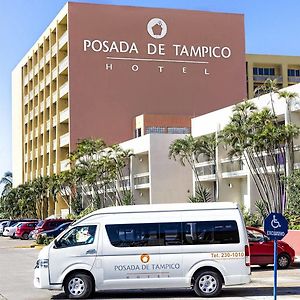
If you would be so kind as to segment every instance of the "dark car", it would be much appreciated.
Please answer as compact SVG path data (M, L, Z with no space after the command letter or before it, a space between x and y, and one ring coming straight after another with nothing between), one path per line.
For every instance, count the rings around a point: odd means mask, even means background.
M265 267L269 264L273 264L274 260L274 242L269 239L265 232L259 229L252 227L247 227L248 238L250 247L250 261L251 265L260 265L261 267ZM289 246L286 242L279 240L277 245L278 245L277 249L278 257L277 255L278 268L283 268L281 269L287 268L294 262L295 256L295 252L293 248Z
M73 222L67 222L65 223L64 223L60 225L56 228L54 229L41 232L39 235L47 237L51 237L55 238L56 237L63 231L68 228L68 226Z

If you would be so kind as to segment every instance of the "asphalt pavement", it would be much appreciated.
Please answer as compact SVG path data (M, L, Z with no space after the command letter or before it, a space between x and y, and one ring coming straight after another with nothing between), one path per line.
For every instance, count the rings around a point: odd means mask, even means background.
M65 299L65 294L61 291L52 291L36 289L33 286L33 270L38 254L39 250L28 246L33 242L29 241L12 240L11 238L0 237L0 300L38 300ZM237 300L243 299L252 300L269 300L273 299L273 268L271 266L265 269L257 267L252 267L251 283L246 285L233 287L225 287L220 297L208 299ZM106 292L96 293L92 299L111 300L133 299L146 300L156 299L179 300L206 299L197 297L191 290L180 289L174 290L161 289L157 290L148 290L120 291ZM278 271L278 300L287 300L300 299L300 262L298 262L288 269Z

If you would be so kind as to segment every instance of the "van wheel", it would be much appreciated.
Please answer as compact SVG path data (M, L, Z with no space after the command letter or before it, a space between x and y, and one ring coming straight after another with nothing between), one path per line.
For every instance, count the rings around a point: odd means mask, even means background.
M279 255L278 256L277 260L278 268L283 269L285 269L289 267L290 265L291 259L289 255L285 253L283 253Z
M80 273L74 273L67 277L67 278L64 284L64 288L65 292L70 299L83 299L87 298L92 294L93 290L93 283L92 278L88 275Z
M193 288L196 294L201 297L213 297L219 295L221 291L222 287L222 281L219 274L217 272L211 271L207 270L209 271L203 271L199 273L195 279L195 282Z

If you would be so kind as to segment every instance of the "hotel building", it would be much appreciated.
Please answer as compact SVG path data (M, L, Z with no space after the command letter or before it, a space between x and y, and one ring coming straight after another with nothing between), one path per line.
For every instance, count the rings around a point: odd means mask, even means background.
M190 119L238 102L247 96L247 88L250 98L256 86L262 83L267 77L278 78L278 82L284 86L298 82L300 66L299 57L247 55L245 60L244 37L244 22L243 15L162 9L113 6L93 4L67 3L33 46L15 68L12 74L13 138L13 170L15 186L38 177L59 173L69 168L68 157L80 138L102 138L108 143L118 143L150 133L190 133ZM148 204L154 199L149 191ZM214 27L207 26L210 22L214 22Z

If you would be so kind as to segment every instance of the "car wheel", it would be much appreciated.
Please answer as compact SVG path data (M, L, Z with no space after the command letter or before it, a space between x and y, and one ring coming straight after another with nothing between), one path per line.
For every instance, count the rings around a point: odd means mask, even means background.
M67 293L68 298L75 299L83 299L87 298L92 294L93 290L93 282L91 276L85 274L79 273L74 273L67 277L67 278L64 284L64 288L66 295Z
M285 253L283 253L279 255L278 256L277 260L278 268L283 269L285 269L289 267L291 262L291 259L289 255Z
M24 233L22 236L22 239L27 240L29 237L28 233Z
M193 288L193 289L198 296L203 297L213 297L219 295L221 291L222 287L222 281L220 276L217 272L211 271L207 270L209 271L203 271L197 274Z
M15 234L14 232L12 236L9 236L13 239L15 239Z

